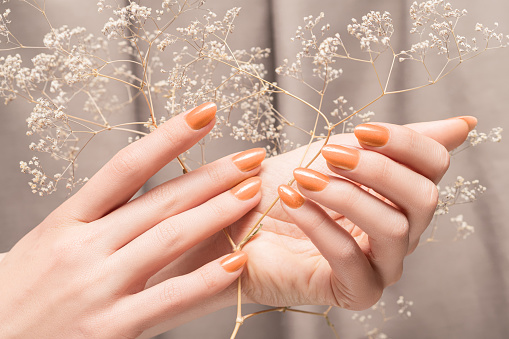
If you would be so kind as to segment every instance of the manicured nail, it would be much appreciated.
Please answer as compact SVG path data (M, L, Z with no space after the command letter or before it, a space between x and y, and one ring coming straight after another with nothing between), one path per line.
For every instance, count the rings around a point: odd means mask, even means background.
M259 166L265 158L266 154L266 150L263 148L255 148L248 150L244 151L236 155L232 159L233 163L242 171L245 172L249 171Z
M310 169L302 168L296 168L293 172L294 177L298 183L300 185L304 188L311 191L321 191L330 183L329 177L319 172Z
M242 267L244 266L247 261L248 257L246 253L242 251L238 251L233 253L232 253L224 258L222 259L220 263L224 270L230 273L232 273L238 270Z
M304 204L305 200L300 194L290 187L286 185L280 185L278 188L278 193L281 200L289 207L293 209L296 209L300 207Z
M354 132L355 135L360 142L368 146L379 147L384 146L388 142L390 134L389 129L383 126L371 124L362 124L355 127Z
M248 200L252 198L257 194L261 187L262 181L260 177L252 177L245 180L234 187L230 190L238 199L243 201Z
M357 149L336 145L327 145L323 147L321 152L324 158L332 165L339 168L346 170L351 170L355 169L359 161L360 153Z
M469 129L469 131L471 131L476 127L478 122L476 118L471 116L459 116L461 117L450 118L453 119L461 119L465 121L468 125Z
M195 108L185 116L185 120L190 127L195 130L198 130L208 125L212 120L215 116L217 108L215 104L211 102L207 102Z

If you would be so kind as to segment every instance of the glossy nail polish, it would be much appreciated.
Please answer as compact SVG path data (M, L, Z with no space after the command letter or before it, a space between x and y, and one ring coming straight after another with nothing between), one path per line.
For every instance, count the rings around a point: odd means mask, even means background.
M233 163L242 171L245 172L249 171L259 166L265 158L266 152L264 148L256 148L244 151L236 155L232 159Z
M208 125L212 121L215 116L217 108L215 104L211 102L208 102L196 107L185 116L185 120L190 127L195 130L198 130Z
M477 118L470 116L459 116L461 117L450 118L453 119L460 119L464 121L468 124L469 130L470 131L472 131L477 125Z
M246 253L242 251L238 251L233 253L232 253L224 258L222 259L220 263L224 270L230 273L232 273L238 270L243 266L244 266L247 261L248 257Z
M379 147L384 146L388 142L390 134L389 129L383 126L371 124L362 124L355 127L354 132L355 135L359 141L361 143L368 146Z
M253 177L248 179L247 179L235 186L231 191L239 200L248 200L252 198L257 194L261 187L262 181L260 177Z
M278 188L278 193L281 200L289 207L293 209L296 209L300 207L304 204L305 200L301 195L292 188L286 185L280 185Z
M299 185L308 190L313 191L322 191L329 183L329 177L319 172L310 169L302 168L296 168L293 173L295 179Z
M348 170L352 170L356 168L358 164L360 156L360 152L356 149L337 145L327 145L323 147L321 152L324 158L332 165L341 169Z

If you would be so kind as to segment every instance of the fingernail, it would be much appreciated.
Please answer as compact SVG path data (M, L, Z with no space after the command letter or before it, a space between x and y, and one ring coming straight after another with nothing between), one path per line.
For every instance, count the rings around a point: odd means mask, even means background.
M300 194L290 187L286 185L280 185L278 188L278 193L281 200L289 207L293 209L296 209L300 207L304 204L305 200Z
M354 133L357 138L361 143L369 146L378 147L384 146L388 142L390 134L389 129L383 126L371 124L362 124L355 127Z
M195 130L198 130L208 125L212 120L215 116L217 108L215 104L211 102L207 102L195 108L185 116L185 120L190 127Z
M339 168L346 170L351 170L355 169L359 161L360 153L357 149L336 145L327 145L323 147L321 152L324 158L332 165Z
M246 253L242 251L238 251L233 253L232 253L224 258L222 259L220 263L224 270L230 273L232 273L238 270L242 267L244 266L247 261L248 257Z
M260 190L262 181L260 177L254 177L247 179L235 186L231 191L238 199L243 201L248 200L254 197L258 192Z
M310 169L302 168L296 168L293 172L295 180L304 188L311 191L321 191L330 183L329 177L319 172Z
M468 125L469 129L469 131L472 131L477 125L478 121L475 117L469 116L462 116L458 117L450 118L452 119L461 119L465 121Z
M244 151L236 155L232 159L233 163L242 171L245 172L249 171L259 166L265 158L266 154L266 150L263 148L255 148L248 150Z

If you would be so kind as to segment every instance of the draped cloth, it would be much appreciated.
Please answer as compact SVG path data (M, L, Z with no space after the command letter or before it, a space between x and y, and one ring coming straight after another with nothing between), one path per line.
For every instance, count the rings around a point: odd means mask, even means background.
M509 268L509 239L507 202L509 198L509 162L506 140L499 144L482 145L459 154L453 158L451 168L443 183L451 182L459 174L469 180L478 179L488 190L474 205L452 211L451 217L461 213L470 225L475 225L475 234L464 240L452 242L453 234L447 216L443 219L438 242L424 245L405 260L405 271L401 280L386 290L383 297L390 315L396 311L396 299L401 295L414 302L411 318L393 320L382 323L374 318L372 322L391 338L506 338L509 333ZM462 115L473 115L479 118L478 130L485 131L498 126L509 129L508 103L509 49L490 52L463 65L436 85L416 91L385 97L370 108L376 113L374 120L401 124L439 119ZM359 18L370 10L387 10L392 14L396 28L394 43L398 50L410 47L408 9L413 1L327 0L303 1L279 0L210 1L206 5L219 14L234 6L243 7L230 40L232 48L269 47L273 52L266 66L272 70L286 58L291 60L300 47L290 41L297 26L303 25L303 17L324 12L333 32L337 31L346 36L345 27L353 17ZM31 107L15 102L1 108L1 140L0 252L5 252L65 199L65 189L49 197L41 198L31 193L27 184L29 177L19 172L19 161L30 159L25 119ZM242 326L238 338L334 338L323 318L300 314L274 313L251 318ZM343 94L353 106L359 107L373 99L377 83L371 67L351 62L343 64L344 76L330 85L324 111L333 110L332 100ZM54 25L84 26L98 33L107 18L98 15L94 3L46 0L48 12ZM229 308L199 319L159 336L163 338L228 338L234 325L235 309ZM466 0L456 5L468 9L469 14L464 20L468 32L473 33L476 21L490 25L495 21L501 22L501 31L509 32L509 2L502 0L480 1ZM127 142L125 137L111 132L98 141L107 147L92 147L82 155L79 170L90 176ZM23 20L23 15L34 15L12 0L8 5L16 16L13 25L25 44L37 45L46 29L42 23ZM362 324L351 319L353 312L334 309L330 317L342 338L361 338L365 334ZM300 103L288 97L278 97L277 109L293 121L304 124L314 121L315 116ZM399 66L392 79L394 89L412 87L419 75L410 66ZM299 83L272 73L268 77L292 92L316 101ZM133 106L122 113L126 119L140 120L146 113ZM153 0L144 3L159 9L160 3ZM313 306L305 309L323 311L324 307ZM154 186L157 182L148 182L146 189ZM238 146L233 146L226 151L239 150ZM22 51L27 58L32 51Z

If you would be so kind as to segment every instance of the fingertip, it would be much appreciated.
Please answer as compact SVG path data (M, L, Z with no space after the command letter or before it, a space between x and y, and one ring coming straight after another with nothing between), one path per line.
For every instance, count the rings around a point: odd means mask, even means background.
M232 157L232 161L239 170L243 172L248 172L257 168L261 165L266 156L266 150L263 148L254 148L249 150L244 151L237 154Z
M210 124L214 119L215 121L215 116L217 111L217 107L215 103L211 102L206 102L196 107L189 112L185 114L185 120L189 127L190 127L194 130L199 130L205 127Z
M478 121L477 118L476 118L472 116L460 116L452 119L459 119L464 121L467 123L469 130L469 132L473 130L477 125Z
M254 198L260 190L262 183L262 178L255 176L257 177L252 177L245 180L237 185L231 189L231 193L238 199L244 201Z
M381 147L387 144L390 138L390 130L386 127L379 124L369 123L365 123L355 127L354 134L358 140L361 145L365 145L373 147Z
M236 272L240 274L248 259L248 256L246 252L239 250L241 251L236 251L224 257L220 260L220 264L223 269L228 273L234 273Z
M280 185L278 188L278 194L282 202L287 206L293 209L295 209L299 208L304 204L305 200L305 198L299 194L296 190L287 185Z

